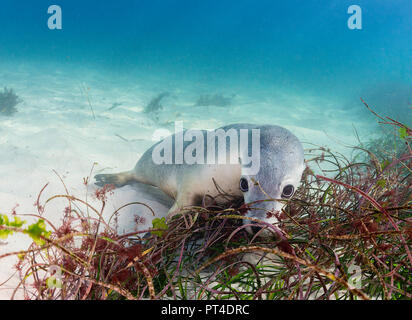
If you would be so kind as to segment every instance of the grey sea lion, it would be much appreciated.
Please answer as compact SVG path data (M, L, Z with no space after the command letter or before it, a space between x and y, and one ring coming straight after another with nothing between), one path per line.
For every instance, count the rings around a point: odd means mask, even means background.
M292 197L300 182L305 166L303 148L298 138L285 128L273 125L231 124L212 131L200 130L194 132L190 130L184 131L186 141L182 141L182 152L191 159L184 159L183 163L159 163L155 156L156 152L163 148L163 159L167 158L165 145L170 142L172 154L167 157L173 160L177 159L179 149L177 133L160 141L147 150L139 160L133 170L114 174L99 174L95 176L97 185L113 184L117 187L136 182L155 186L174 199L174 204L168 212L168 219L184 207L198 205L206 194L215 197L220 193L216 186L228 194L244 198L245 203L251 203L246 216L252 217L271 224L278 222L276 215L283 207L285 203L278 201L263 201L269 199L286 199ZM242 137L242 132L248 143L231 143L237 138ZM258 167L251 171L252 161L258 162ZM194 158L198 159L202 157L211 161L200 161L193 163ZM257 142L258 148L254 149L253 141ZM194 140L198 140L196 145L198 149L194 148ZM217 157L223 153L223 160ZM193 140L186 137L198 137ZM250 223L246 219L244 223ZM221 197L222 202L226 201Z

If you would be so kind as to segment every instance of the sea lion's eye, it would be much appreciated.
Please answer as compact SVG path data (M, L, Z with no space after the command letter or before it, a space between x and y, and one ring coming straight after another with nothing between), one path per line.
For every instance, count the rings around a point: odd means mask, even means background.
M294 191L294 189L293 185L286 185L283 190L282 193L282 197L285 198L289 198L293 195Z
M241 178L240 181L240 190L243 192L247 192L249 190L248 183L247 179L245 178Z

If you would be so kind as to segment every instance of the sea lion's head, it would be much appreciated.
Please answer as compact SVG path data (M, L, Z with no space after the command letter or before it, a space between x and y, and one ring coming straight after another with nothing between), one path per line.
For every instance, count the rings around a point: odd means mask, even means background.
M264 223L275 225L279 222L279 218L282 210L286 204L286 201L278 201L282 199L287 200L293 196L299 185L305 167L304 156L304 152L301 143L292 133L285 129L280 127L275 127L264 134L260 136L260 164L259 169L256 174L249 174L242 166L242 174L239 181L239 187L243 194L245 203L248 205L247 217L258 219ZM258 224L255 227L247 226L248 232L253 233L263 226ZM249 220L243 220L244 225L254 223ZM266 235L271 233L268 229L261 234Z

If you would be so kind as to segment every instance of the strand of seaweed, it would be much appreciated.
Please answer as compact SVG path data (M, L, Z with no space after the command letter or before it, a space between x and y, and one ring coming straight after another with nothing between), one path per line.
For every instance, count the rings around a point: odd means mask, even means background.
M80 86L80 90L81 92L86 98L94 120L96 119L95 116L95 115L91 101L90 95L89 94L90 88L88 87L83 83Z

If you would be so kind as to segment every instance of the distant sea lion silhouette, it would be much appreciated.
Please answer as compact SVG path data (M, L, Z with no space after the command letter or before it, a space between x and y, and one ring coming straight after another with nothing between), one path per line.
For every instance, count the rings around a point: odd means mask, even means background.
M174 199L174 204L168 212L168 219L184 207L198 205L206 194L216 198L219 193L216 185L229 194L240 197L243 195L245 203L251 203L246 216L258 219L271 224L279 222L275 213L280 211L285 204L279 201L263 201L269 198L274 199L289 198L293 195L299 184L305 167L303 149L299 139L286 129L279 126L271 125L233 124L216 129L215 131L221 130L239 133L242 129L250 131L257 128L260 132L259 149L260 164L257 173L249 174L246 166L241 164L245 162L245 155L251 154L251 145L247 145L247 150L239 150L237 163L215 164L156 164L153 159L153 153L163 140L155 144L144 153L133 170L114 174L99 174L95 176L97 186L112 184L118 187L137 182L155 186ZM182 146L184 151L193 141L185 141ZM204 155L208 152L207 144L211 142L206 139L204 145ZM175 134L169 137L173 143L173 151L175 151ZM226 152L228 157L230 145L226 142ZM208 131L204 130L198 130L206 136ZM251 221L244 220L245 225Z

